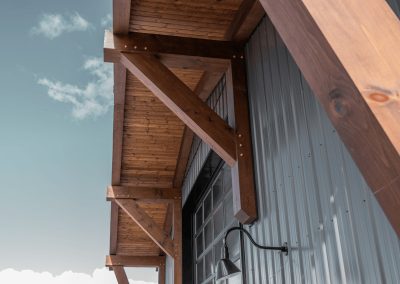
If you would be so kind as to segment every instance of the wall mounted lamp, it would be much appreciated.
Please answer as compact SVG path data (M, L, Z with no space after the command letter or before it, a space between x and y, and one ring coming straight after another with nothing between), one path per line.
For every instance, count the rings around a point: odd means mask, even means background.
M216 266L216 281L223 280L227 279L232 277L241 272L239 268L229 259L229 251L226 240L229 234L233 231L238 230L243 232L249 239L254 246L260 249L269 250L275 250L283 252L286 256L288 253L288 247L286 243L282 246L278 247L270 246L263 246L256 243L252 237L249 232L241 227L231 227L226 233L223 240L223 246L221 254L222 254L222 259L219 260Z

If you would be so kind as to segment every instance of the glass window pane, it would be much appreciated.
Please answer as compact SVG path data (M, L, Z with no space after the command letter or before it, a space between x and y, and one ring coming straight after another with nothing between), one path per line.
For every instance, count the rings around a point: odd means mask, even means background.
M203 232L201 232L196 239L197 256L198 257L200 256L203 251Z
M202 215L202 206L200 206L200 207L196 213L196 233L198 232L203 222Z
M223 183L224 191L225 193L230 191L232 186L232 182L231 169L229 167L225 166L223 169Z
M210 191L204 201L204 222L211 213L212 211L212 195Z
M213 205L215 209L221 201L223 196L223 190L222 183L223 175L221 174L213 186Z
M221 259L223 255L222 248L222 237L216 244L214 247L214 262L215 264Z
M215 238L223 231L224 225L224 219L223 210L223 206L220 206L216 211L213 219L214 227L214 238Z
M213 240L212 225L212 220L210 220L207 225L206 225L204 230L205 240L205 249L212 245Z
M224 214L225 224L224 222L225 227L230 226L233 221L234 218L233 213L233 205L232 194L230 194L224 201Z
M204 259L201 259L196 265L197 283L201 283L204 279L204 270L203 265Z
M214 266L212 250L210 250L209 254L208 252L205 258L205 266L206 278L207 278L212 275L213 272L214 274Z

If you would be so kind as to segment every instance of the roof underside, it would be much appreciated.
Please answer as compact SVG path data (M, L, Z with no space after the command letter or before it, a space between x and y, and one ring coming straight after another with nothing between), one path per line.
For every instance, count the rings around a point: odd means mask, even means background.
M123 126L122 154L119 179L122 186L126 185L143 187L172 188L176 171L185 125L134 76L127 72L126 78ZM218 40L231 40L231 30L243 1L239 0L227 0L223 1L207 0L178 0L174 1L164 0L132 0L129 27L129 32L136 32ZM111 234L117 234L117 241L116 245L111 244L111 254L138 256L156 256L164 254L153 241L122 210L118 208L117 233L111 229ZM141 207L163 228L167 222L167 203L140 203ZM179 69L172 69L173 73L194 91L205 72L201 70Z

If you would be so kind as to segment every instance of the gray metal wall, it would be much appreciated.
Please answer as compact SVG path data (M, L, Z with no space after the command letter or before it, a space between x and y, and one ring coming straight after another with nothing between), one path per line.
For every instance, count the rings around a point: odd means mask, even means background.
M325 113L315 98L283 43L276 33L268 19L264 19L253 35L246 48L252 131L255 162L256 185L258 194L259 221L249 229L259 243L279 245L286 241L292 249L289 256L283 256L278 253L266 252L255 249L246 241L245 250L248 283L400 283L400 247L399 240ZM393 3L395 10L399 7Z

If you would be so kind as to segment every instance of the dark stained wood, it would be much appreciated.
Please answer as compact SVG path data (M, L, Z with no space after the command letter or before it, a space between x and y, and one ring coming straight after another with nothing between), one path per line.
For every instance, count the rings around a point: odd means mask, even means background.
M168 234L166 235L171 236L172 232L173 218L173 202L170 202L168 205L166 214L164 224L164 231Z
M113 0L113 32L116 34L124 34L129 32L129 26L131 11L131 0Z
M133 53L148 53L156 55L161 54L177 55L189 57L188 60L192 57L208 58L229 59L243 55L243 50L241 45L226 41L217 41L202 39L176 37L153 34L132 33L125 35L115 35L109 31L105 31L104 48L104 57L106 62L119 62L120 52Z
M236 140L237 161L232 167L232 183L234 216L243 224L251 224L257 217L257 207L256 192L254 178L253 159L251 133L250 128L250 118L248 102L246 76L246 69L244 60L237 59L231 61L231 65L226 75L226 81L228 96L230 101L229 118L230 125L234 125Z
M112 269L113 270L117 280L118 284L129 284L129 282L125 271L123 266L113 266Z
M178 0L172 1L156 0L133 0L133 5L130 31L136 31L150 33L175 35L185 37L207 38L212 39L222 40L225 32L239 8L241 1L235 0L213 1L206 0L186 1Z
M236 155L234 138L232 130L222 118L221 118L213 111L199 98L178 78L166 67L155 58L151 56L140 54L133 54L122 53L122 62L126 68L140 80L150 90L174 113L219 155L223 159L230 165L234 164L236 160Z
M108 255L110 256L106 256L106 266L109 267L121 266L130 267L158 267L163 264L165 264L165 256L126 256L112 255Z
M130 199L143 201L146 200L153 200L157 202L161 202L163 200L172 200L175 198L180 196L181 194L180 190L176 188L167 189L157 188L149 188L126 186L109 186L107 189L107 200L111 201L115 199Z
M320 102L324 107L340 136L381 205L396 232L400 236L399 210L400 206L400 188L390 186L400 178L400 102L399 98L400 58L399 48L400 44L399 20L385 1L366 0L362 1L354 0L341 1L329 0L324 1L314 0L262 0L260 1Z
M215 88L221 79L225 72L204 72L194 92L196 93L196 94L201 100L206 101L209 96Z
M132 219L161 249L167 254L174 257L174 244L167 234L164 231L142 208L138 205L136 201L128 199L115 199L115 201Z
M182 201L180 197L179 199L175 199L173 209L174 207L173 226L173 231L174 251L174 284L182 284L182 271L183 267L182 260Z
M122 154L123 140L123 131L124 111L125 103L126 81L126 71L125 67L121 64L114 64L114 114L113 139L112 172L112 179L111 183L114 185L120 185L121 167Z
M243 0L231 24L225 34L225 40L231 40L237 42L245 42L250 36L258 24L265 14L265 12L258 0Z
M121 176L122 146L123 148L123 124L124 118L126 75L126 68L121 64L114 64L114 109L113 132L113 143L112 166L112 172L111 183L114 185L119 185ZM110 242L110 254L115 254L117 250L117 239L118 217L118 206L113 202L111 203Z
M158 284L165 284L166 280L166 268L165 257L162 259L164 260L160 265L158 268Z

